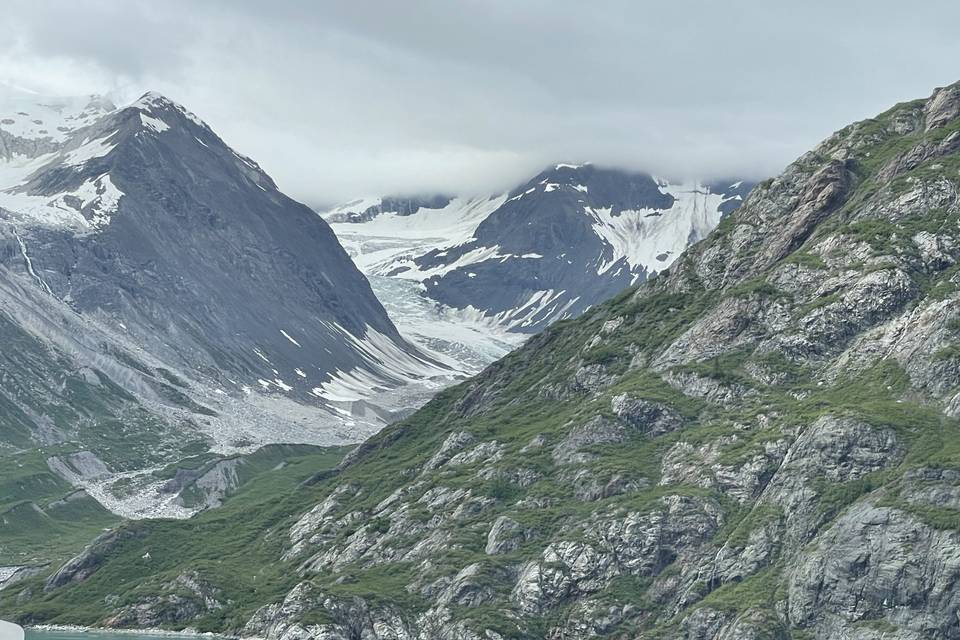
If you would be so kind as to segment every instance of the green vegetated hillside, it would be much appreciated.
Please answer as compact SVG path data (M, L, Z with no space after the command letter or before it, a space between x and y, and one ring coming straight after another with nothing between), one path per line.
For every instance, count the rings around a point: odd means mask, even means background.
M71 456L94 449L102 458L90 457L100 465L108 465L119 472L142 465L149 465L174 455L186 455L200 443L171 436L171 427L142 408L130 394L93 369L77 370L69 358L22 329L4 313L0 315L0 413L3 417L0 427L0 566L34 566L68 559L101 531L120 522L84 491L78 490L52 467L62 460L64 470L70 466Z
M159 472L158 477L178 477L235 461L237 483L221 497L217 505L187 520L148 520L128 521L103 533L78 557L66 565L64 577L99 569L100 563L116 554L127 556L126 561L102 572L107 591L99 596L113 602L115 593L133 589L145 578L160 581L174 579L189 585L192 574L182 574L183 567L191 567L201 575L215 576L241 604L277 594L278 585L285 585L285 569L275 561L276 545L260 539L263 531L291 517L290 512L305 490L303 486L319 471L333 468L350 448L301 445L268 445L251 454L203 460L196 458ZM37 597L38 608L30 610L33 617L73 623L92 624L99 621L102 609L91 610L86 597L69 599L69 604L45 604ZM16 594L17 607L44 592L45 585L57 584L58 574L49 575L49 570L39 578L22 580L0 593L3 597ZM54 542L66 545L83 531L72 531L69 537L38 525L32 534L45 533ZM171 597L169 606L181 606L181 598ZM200 495L197 489L180 493L185 497ZM5 613L14 602L8 601L0 609ZM118 524L120 518L112 517L112 524Z
M773 179L758 185L742 208L655 280L592 310L579 320L558 323L469 382L442 393L422 410L361 445L334 471L318 470L309 482L275 496L257 482L259 499L235 500L188 522L143 522L124 526L54 573L0 591L0 612L25 621L204 629L275 638L739 638L960 638L960 531L960 86L955 85L840 130Z

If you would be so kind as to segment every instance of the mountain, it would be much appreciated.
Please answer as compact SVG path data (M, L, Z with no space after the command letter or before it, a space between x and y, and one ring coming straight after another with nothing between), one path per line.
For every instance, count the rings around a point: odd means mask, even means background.
M43 285L80 312L105 311L141 344L179 364L213 372L220 383L239 391L241 384L231 384L227 377L241 378L243 382L283 390L304 398L337 374L347 373L363 361L364 353L352 340L365 340L372 350L392 342L401 358L405 346L361 274L356 271L326 224L318 223L310 210L284 196L254 162L234 152L196 117L160 95L149 94L128 108L109 114L64 145L42 168L12 190L10 197L36 203L26 214L34 216L45 209L61 218L52 233L35 232L33 270L45 272Z
M285 196L255 162L235 152L204 123L181 106L153 92L119 110L100 98L45 98L7 89L0 92L0 201L0 363L0 452L6 471L0 473L0 510L9 526L24 509L52 522L37 527L55 533L79 511L91 516L87 533L117 520L101 507L124 516L186 516L193 512L163 475L168 466L189 458L250 453L269 442L338 445L359 441L423 402L438 387L448 384L456 373L404 340L327 225L310 209ZM40 558L50 550L24 543L6 557Z
M592 306L668 267L687 246L703 239L725 215L736 209L753 184L748 182L671 184L648 175L586 165L559 164L546 170L507 194L485 197L367 198L343 205L323 214L383 301L404 299L402 306L386 301L392 316L406 334L425 347L449 355L474 372L556 320L578 316ZM468 352L450 350L463 344L471 346ZM451 340L437 340L449 331Z
M577 316L590 307L668 267L686 247L703 239L719 222L724 213L734 208L750 188L741 181L718 193L701 184L671 185L648 176L586 165L560 165L543 172L509 194L502 205L476 227L469 241L454 247L435 249L411 261L394 265L390 274L421 279L430 297L454 308L475 307L509 325L512 330L529 333L537 332L555 320Z
M267 638L587 638L592 637L958 639L960 534L960 91L959 83L840 130L752 192L742 207L655 277L574 319L557 322L470 381L444 391L416 414L369 439L332 470L321 467L310 480L275 496L268 513L252 509L217 527L232 532L225 543L208 522L185 548L192 524L139 521L106 535L56 572L22 581L0 593L0 608L22 621L199 628Z

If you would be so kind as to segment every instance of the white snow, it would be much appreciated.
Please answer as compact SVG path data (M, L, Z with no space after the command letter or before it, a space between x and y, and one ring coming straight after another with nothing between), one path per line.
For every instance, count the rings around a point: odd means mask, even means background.
M361 357L362 363L346 371L336 371L330 379L312 390L313 395L334 403L348 403L376 398L387 390L410 383L417 383L437 390L450 384L456 371L451 369L452 361L444 364L427 360L404 350L392 339L368 325L362 337L357 337L336 323L323 322L330 328L335 331L351 345Z
M411 260L405 259L397 262L394 266L403 266L408 267L402 272L397 274L397 277L422 281L437 276L441 276L458 269L490 260L509 258L511 254L501 254L499 244L492 247L478 247L469 251L451 262L428 268L422 269Z
M112 217L118 210L120 201L124 194L113 184L109 174L105 174L93 180L85 182L80 188L71 195L78 198L82 201L82 209L93 204L94 214L90 220L90 224L95 230L108 225Z
M166 108L173 109L198 126L206 129L210 129L201 119L181 105L173 101L159 93L152 91L145 94L139 99L129 106L135 108L150 114L155 114L155 110L161 110Z
M32 196L22 193L12 193L8 190L0 192L0 208L7 210L7 218L12 222L26 226L68 227L80 231L98 230L108 224L112 217L118 210L120 201L124 194L113 183L108 173L86 181L73 191L50 196ZM91 217L89 221L81 214L80 210L87 211Z
M327 211L322 214L323 218L328 218L339 215L352 213L355 214L360 214L372 207L377 206L382 204L382 198L378 197L362 197L350 201Z
M410 215L403 216L389 212L381 214L369 222L359 223L331 223L331 227L360 270L367 274L385 274L403 266L410 266L413 258L436 249L448 249L471 240L476 229L482 221L503 204L507 196L500 196L492 198L455 198L443 209L422 208ZM334 212L363 210L358 207L343 206L321 215L326 218L331 218ZM360 205L367 208L374 199L367 199ZM417 277L412 273L407 277Z
M170 129L166 122L159 118L152 117L141 111L140 118L144 127L157 133L161 133Z
M4 211L3 217L18 226L39 226L68 228L80 233L95 231L106 225L117 211L123 194L106 173L86 181L74 190L46 196L31 195L16 190L33 174L48 166L80 167L94 159L104 157L115 148L115 131L101 134L96 138L82 137L85 129L113 110L113 105L94 96L55 98L41 96L0 84L0 128L15 135L37 141L40 154L35 157L14 154L0 160L0 206Z
M79 167L91 160L105 156L109 153L116 147L116 143L110 143L109 139L117 132L114 132L104 137L90 141L86 141L80 146L72 150L67 152L63 159L63 163L69 166Z
M280 329L280 333L290 342L298 347L301 347L301 344L287 333L284 329Z
M384 276L368 275L372 288L385 307L389 316L403 336L427 352L457 363L457 367L469 374L477 373L489 364L503 356L525 340L522 334L508 332L507 327L499 323L498 319L485 316L481 311L472 307L457 309L443 305L423 295L423 287L419 282Z
M88 126L113 109L113 105L99 97L91 95L70 97L59 97L45 96L0 83L0 129L18 137L34 140L48 139L55 143L63 142L73 131Z
M579 296L568 298L566 290L555 291L551 289L534 292L527 302L514 309L497 314L496 318L499 324L512 328L525 328L541 320L545 317L560 319L567 317L566 312L579 300Z
M674 185L661 181L663 191L675 197L674 205L668 210L658 211L650 209L621 211L618 215L613 215L610 208L598 208L584 207L584 212L593 218L593 231L612 247L612 256L597 266L598 275L605 273L623 259L632 268L644 266L651 270L661 270L669 265L675 257L684 251L691 240L695 242L705 237L719 223L721 214L718 208L724 198L719 194L714 194L697 181ZM672 257L665 262L657 260L657 256L667 253Z

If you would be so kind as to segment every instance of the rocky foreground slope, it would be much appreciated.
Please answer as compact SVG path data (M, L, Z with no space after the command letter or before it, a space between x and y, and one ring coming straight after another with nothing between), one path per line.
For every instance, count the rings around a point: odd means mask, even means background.
M145 521L108 535L51 577L24 582L0 594L0 611L30 621L80 622L114 626L190 626L272 638L457 639L618 637L711 639L786 638L960 638L960 190L960 84L843 129L752 192L745 205L661 275L572 321L561 321L469 382L444 392L414 416L367 441L339 465L278 499L270 518L238 519L229 542L200 536L189 551L168 545L169 528ZM245 558L272 559L250 566Z

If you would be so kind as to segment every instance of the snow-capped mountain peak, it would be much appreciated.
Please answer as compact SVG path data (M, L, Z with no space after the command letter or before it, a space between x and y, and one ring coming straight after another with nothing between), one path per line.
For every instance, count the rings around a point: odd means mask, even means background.
M440 305L446 317L500 327L510 332L532 333L559 319L576 316L600 301L667 268L687 246L704 238L745 196L751 185L743 181L704 182L696 180L673 182L647 174L567 162L554 164L504 195L476 199L446 198L432 204L423 197L401 213L391 199L361 199L324 214L360 268L373 280L374 287L394 287L377 278L414 281L423 289L417 294ZM423 310L422 306L410 304L405 308Z
M137 100L130 105L130 108L137 109L150 116L158 117L158 115L165 112L174 111L201 128L211 131L210 127L202 120L187 108L162 94L154 91L148 91Z
M74 130L62 125L59 137L33 140L29 145L0 129L0 139L16 140L24 152L11 153L5 162L0 162L0 208L2 215L24 226L68 228L78 233L99 232L119 213L126 188L123 183L139 180L129 167L138 165L132 158L154 157L176 162L196 154L205 154L229 164L263 193L276 193L276 185L257 163L229 147L198 117L181 105L156 92L148 92L130 105L117 109L98 99L86 103L95 105L77 112L82 99L60 99L62 121L77 125ZM45 99L31 110L37 112L53 103ZM18 104L27 105L31 96L17 95Z

